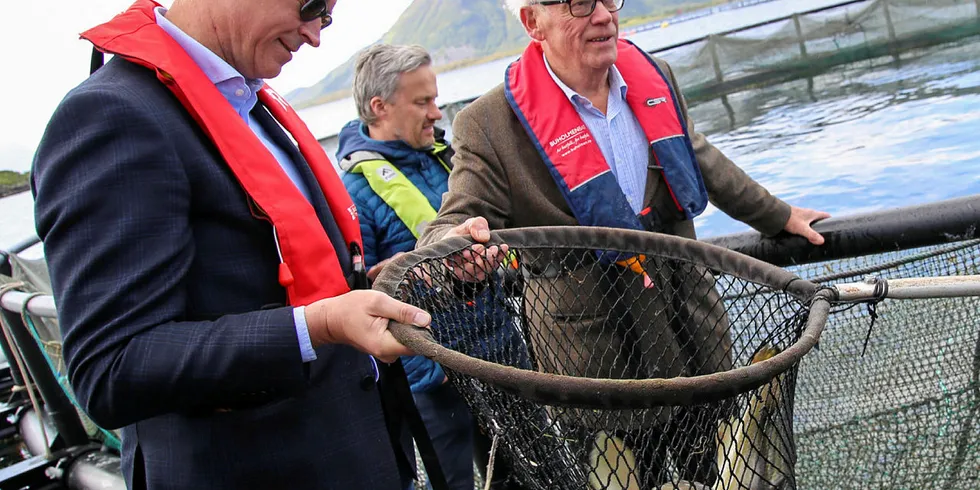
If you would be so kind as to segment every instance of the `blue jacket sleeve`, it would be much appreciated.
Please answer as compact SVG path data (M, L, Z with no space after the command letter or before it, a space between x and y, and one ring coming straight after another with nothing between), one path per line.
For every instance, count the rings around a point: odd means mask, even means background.
M191 187L175 142L134 87L102 88L83 87L69 94L53 115L36 154L32 175L37 231L43 240L64 339L63 347L71 383L81 404L97 424L112 429L166 413L187 412L206 407L234 406L259 393L292 394L305 390L309 383L299 352L292 307L225 315L208 321L188 321L186 279L195 257L191 220Z
M402 356L402 361L412 392L428 392L433 390L437 387L442 384L446 376L441 366L437 363L423 356Z

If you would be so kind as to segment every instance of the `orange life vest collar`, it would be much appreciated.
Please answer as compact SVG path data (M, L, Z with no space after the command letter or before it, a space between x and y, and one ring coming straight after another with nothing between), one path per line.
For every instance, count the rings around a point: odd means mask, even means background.
M84 32L81 36L103 52L115 55L155 71L158 79L171 90L217 148L244 190L275 228L281 257L279 280L286 289L290 304L295 306L308 304L318 299L340 295L350 290L337 254L314 209L285 173L273 156L192 59L172 37L157 25L154 10L159 4L151 0L137 0L130 8L106 23ZM362 247L356 209L323 149L287 102L265 84L257 95L273 116L293 137L321 187L346 244Z

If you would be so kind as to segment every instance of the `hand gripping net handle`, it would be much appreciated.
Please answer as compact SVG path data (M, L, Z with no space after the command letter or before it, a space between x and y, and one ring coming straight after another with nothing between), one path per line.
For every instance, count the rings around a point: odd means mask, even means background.
M825 325L834 294L779 268L733 251L701 242L655 233L596 227L542 227L504 230L492 233L490 244L506 244L513 250L546 248L576 250L585 249L642 252L647 255L684 261L789 294L808 304L810 308L805 328L796 342L772 358L761 362L716 373L686 377L638 379L591 378L545 373L502 365L469 356L445 347L435 341L428 330L393 322L389 327L396 339L414 351L454 371L477 379L535 402L550 405L602 409L636 409L705 403L724 399L758 388L795 365L816 344ZM399 287L410 277L413 268L426 261L445 258L470 247L474 242L467 237L452 237L400 256L385 268L374 285L375 289L398 298Z

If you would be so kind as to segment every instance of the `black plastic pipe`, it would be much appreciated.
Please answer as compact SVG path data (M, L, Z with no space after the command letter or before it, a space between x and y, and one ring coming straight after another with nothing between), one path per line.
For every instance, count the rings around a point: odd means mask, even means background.
M802 264L896 251L968 240L980 237L980 194L917 206L906 207L829 219L817 223L812 227L826 239L824 245L814 246L802 237L784 233L767 239L755 231L709 238L703 241L736 251L778 266Z
M58 465L58 470L50 476L61 479L70 490L126 490L125 480L122 476L121 467L121 461L118 455L96 449L90 450L83 450L79 452L74 452L67 464L63 462ZM32 407L21 412L18 424L19 433L29 452L35 456L44 454L44 437L41 431L41 420ZM45 419L44 425L50 439L55 430Z

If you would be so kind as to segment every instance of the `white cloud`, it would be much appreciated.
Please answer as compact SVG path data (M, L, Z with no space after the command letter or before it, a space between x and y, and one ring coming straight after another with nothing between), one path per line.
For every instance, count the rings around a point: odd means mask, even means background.
M88 76L91 45L78 39L79 33L110 18L129 7L133 0L48 0L23 2L7 1L0 9L0 43L5 46L4 72L0 78L0 93L4 94L4 116L0 121L0 169L27 170L30 166L30 156L39 141L49 117L64 95ZM303 47L271 84L282 93L315 83L361 48L381 38L412 0L339 0L334 12L335 23L322 32L320 48ZM171 5L173 0L160 0L165 7Z

